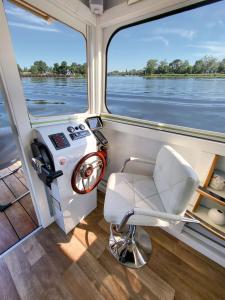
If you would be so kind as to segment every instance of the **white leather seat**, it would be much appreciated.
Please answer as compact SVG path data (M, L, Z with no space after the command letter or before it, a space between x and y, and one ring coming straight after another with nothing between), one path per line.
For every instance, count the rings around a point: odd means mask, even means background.
M162 202L157 191L153 178L146 176L139 175L135 174L123 173L114 173L109 177L105 201L104 210L104 215L107 222L115 224L120 224L124 216L127 212L135 207L138 207L143 209L150 208L153 210L166 212ZM141 219L134 215L129 218L127 223L130 224L146 225L153 226L157 226L157 220L149 218L148 216L143 216ZM169 225L166 221L164 226Z
M127 162L136 161L153 164L153 162L132 157L125 161L125 163L120 173L114 173L109 176L105 199L104 210L104 214L105 220L111 224L109 246L111 252L118 261L128 267L137 268L142 266L147 263L151 250L151 243L148 234L142 229L135 225L167 227L176 222L198 222L197 220L188 218L184 216L187 205L191 197L199 182L196 174L192 168L174 149L169 146L163 146L160 150L154 163L155 166L153 176L145 176L123 172Z
M104 209L104 216L107 222L115 224L120 224L125 214L132 209L137 208L145 210L148 209L164 213L179 215L183 215L187 206L188 202L199 182L196 174L188 163L170 146L163 146L159 152L156 159L153 177L126 173L114 173L109 176L106 193ZM156 226L167 226L170 224L170 220L143 215L133 214L126 223L135 225Z

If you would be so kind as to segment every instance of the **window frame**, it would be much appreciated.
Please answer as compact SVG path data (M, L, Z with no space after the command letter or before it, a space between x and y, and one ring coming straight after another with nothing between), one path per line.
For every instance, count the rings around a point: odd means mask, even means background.
M34 115L30 113L26 101L23 84L21 79L21 84L23 91L25 104L26 104L28 118L29 118L31 126L35 127L47 124L48 123L63 122L68 121L72 119L78 119L83 116L85 116L90 113L90 109L91 105L90 100L90 82L89 77L90 79L89 70L89 60L88 56L89 52L88 46L89 48L89 42L87 37L88 35L88 29L87 31L88 24L79 20L75 20L75 24L71 24L65 20L61 20L58 17L51 13L50 14L48 13L49 17L53 19L55 21L67 26L73 30L80 33L84 39L85 51L86 62L87 78L87 110L83 112L79 113L67 114L56 115L42 116ZM17 58L11 32L10 30L10 26L8 22L8 18L7 17L7 22L8 26L13 47L14 54L17 62ZM32 14L32 12L30 12L24 8L22 8L26 11L27 11ZM4 12L5 10L5 6L3 1ZM13 5L17 6L17 5L13 3Z
M133 22L120 26L113 30L106 43L105 54L105 64L104 68L105 74L105 84L103 96L104 100L104 107L102 115L106 120L115 121L122 123L138 126L140 127L163 131L170 133L175 133L181 135L213 141L225 143L225 133L194 128L177 125L169 124L170 123L157 122L149 120L126 116L113 114L109 109L107 105L107 87L108 59L109 49L111 42L116 34L124 29L136 26L142 24L162 19L166 17L175 15L181 13L199 8L204 6L223 1L225 0L207 0L200 2L185 6L185 7L178 8L151 16L151 17L144 18L137 21Z

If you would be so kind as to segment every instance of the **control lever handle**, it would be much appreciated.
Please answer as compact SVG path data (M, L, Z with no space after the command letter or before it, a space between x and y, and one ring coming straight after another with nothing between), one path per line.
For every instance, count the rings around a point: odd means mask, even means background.
M59 171L52 172L51 175L50 175L53 180L63 175L63 174L62 170L57 170Z
M53 180L63 175L63 172L60 170L56 171L52 171L47 168L46 165L43 165L42 168L42 175L44 179L44 180L48 186L50 186Z

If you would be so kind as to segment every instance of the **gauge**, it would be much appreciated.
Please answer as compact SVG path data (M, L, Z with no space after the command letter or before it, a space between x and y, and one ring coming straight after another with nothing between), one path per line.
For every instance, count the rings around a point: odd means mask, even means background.
M67 127L68 132L73 133L74 133L75 129L74 127L70 126Z
M80 130L84 130L85 128L86 127L82 124L79 125Z

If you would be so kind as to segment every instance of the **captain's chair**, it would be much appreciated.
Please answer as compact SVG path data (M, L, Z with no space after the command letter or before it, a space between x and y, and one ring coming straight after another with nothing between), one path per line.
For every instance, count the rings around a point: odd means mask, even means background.
M107 222L111 223L111 231L109 244L111 252L120 263L130 267L137 268L142 266L147 263L151 250L151 242L147 233L141 228L135 225L166 227L179 222L198 222L197 220L185 217L184 216L187 205L199 182L197 175L189 164L170 146L163 146L159 152L156 161L149 161L133 157L126 160L122 168L120 173L114 173L110 175L108 182L105 200L104 211L104 216ZM152 177L128 173L123 173L127 163L131 161L137 161L155 165Z

